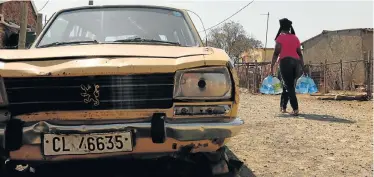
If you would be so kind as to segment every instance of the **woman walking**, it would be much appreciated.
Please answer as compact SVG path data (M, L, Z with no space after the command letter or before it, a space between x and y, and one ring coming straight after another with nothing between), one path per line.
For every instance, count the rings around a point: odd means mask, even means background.
M275 39L276 41L275 49L271 65L271 74L274 75L274 65L278 58L280 73L281 77L283 81L283 92L281 98L280 104L281 108L281 112L285 113L286 112L288 100L290 101L291 106L293 110L291 114L297 116L299 112L298 103L295 90L295 82L299 75L300 68L301 66L304 73L304 65L303 56L301 52L300 43L299 39L295 34L295 32L292 26L292 22L286 18L280 20L280 26L279 30Z

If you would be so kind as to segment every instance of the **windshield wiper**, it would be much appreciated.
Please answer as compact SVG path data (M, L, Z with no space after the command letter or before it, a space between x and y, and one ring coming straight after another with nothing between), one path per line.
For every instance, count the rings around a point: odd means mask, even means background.
M161 43L175 45L180 46L181 44L177 42L164 41L160 40L150 39L137 38L134 38L130 39L126 39L116 40L112 42L115 43L119 43L134 42L138 42L142 43L140 42L156 43Z
M43 46L39 46L37 47L42 48L56 46L68 45L73 44L98 44L100 43L96 40L93 40L89 41L79 41L63 42L54 42L49 44L41 45Z

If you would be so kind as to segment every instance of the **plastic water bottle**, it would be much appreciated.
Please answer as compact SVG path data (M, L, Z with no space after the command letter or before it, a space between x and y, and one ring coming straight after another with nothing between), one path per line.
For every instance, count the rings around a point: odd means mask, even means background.
M260 88L260 92L266 94L278 94L283 92L283 89L280 80L278 78L271 76L267 76L262 83L261 87Z
M269 90L268 92L269 89L267 85L262 85L260 88L260 92L264 94L269 94Z
M309 86L308 89L308 93L313 94L313 93L317 93L318 91L318 89L315 83L312 78L308 77L308 82Z
M274 88L272 87L270 87L269 92L269 94L275 94Z
M307 77L303 75L304 76L302 76L297 80L296 87L296 93L307 94L309 90L309 84L308 79Z
M278 78L274 77L272 84L272 85L274 89L274 94L281 94L283 91L282 83L281 82Z
M271 84L270 84L271 82L269 81L272 81L272 77L271 76L267 76L263 81L260 89L260 92L266 94L270 94L270 90Z
M314 86L310 86L308 92L309 93L311 94L319 92L318 91L318 90L316 86L317 85L312 85Z

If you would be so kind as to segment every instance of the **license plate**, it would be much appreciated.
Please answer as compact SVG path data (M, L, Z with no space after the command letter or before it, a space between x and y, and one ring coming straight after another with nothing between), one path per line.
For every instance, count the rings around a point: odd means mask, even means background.
M106 153L115 152L132 151L132 145L131 132L116 132L114 133L103 133L81 134L71 134L67 135L49 134L44 135L43 143L44 155L62 155L85 154L91 154Z

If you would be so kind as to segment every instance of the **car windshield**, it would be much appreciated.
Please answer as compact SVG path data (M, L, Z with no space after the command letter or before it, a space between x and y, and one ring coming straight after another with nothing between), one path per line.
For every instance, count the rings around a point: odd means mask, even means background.
M183 46L199 46L197 38L193 33L182 12L167 9L155 8L131 8L109 8L85 9L69 11L61 13L57 16L40 41L37 46L42 47L54 46L60 44L71 44L78 45L80 41L84 41L80 44L110 43L144 43L167 44L171 45L176 44ZM96 41L92 42L87 43L87 41ZM132 40L134 39L143 39L141 40Z

